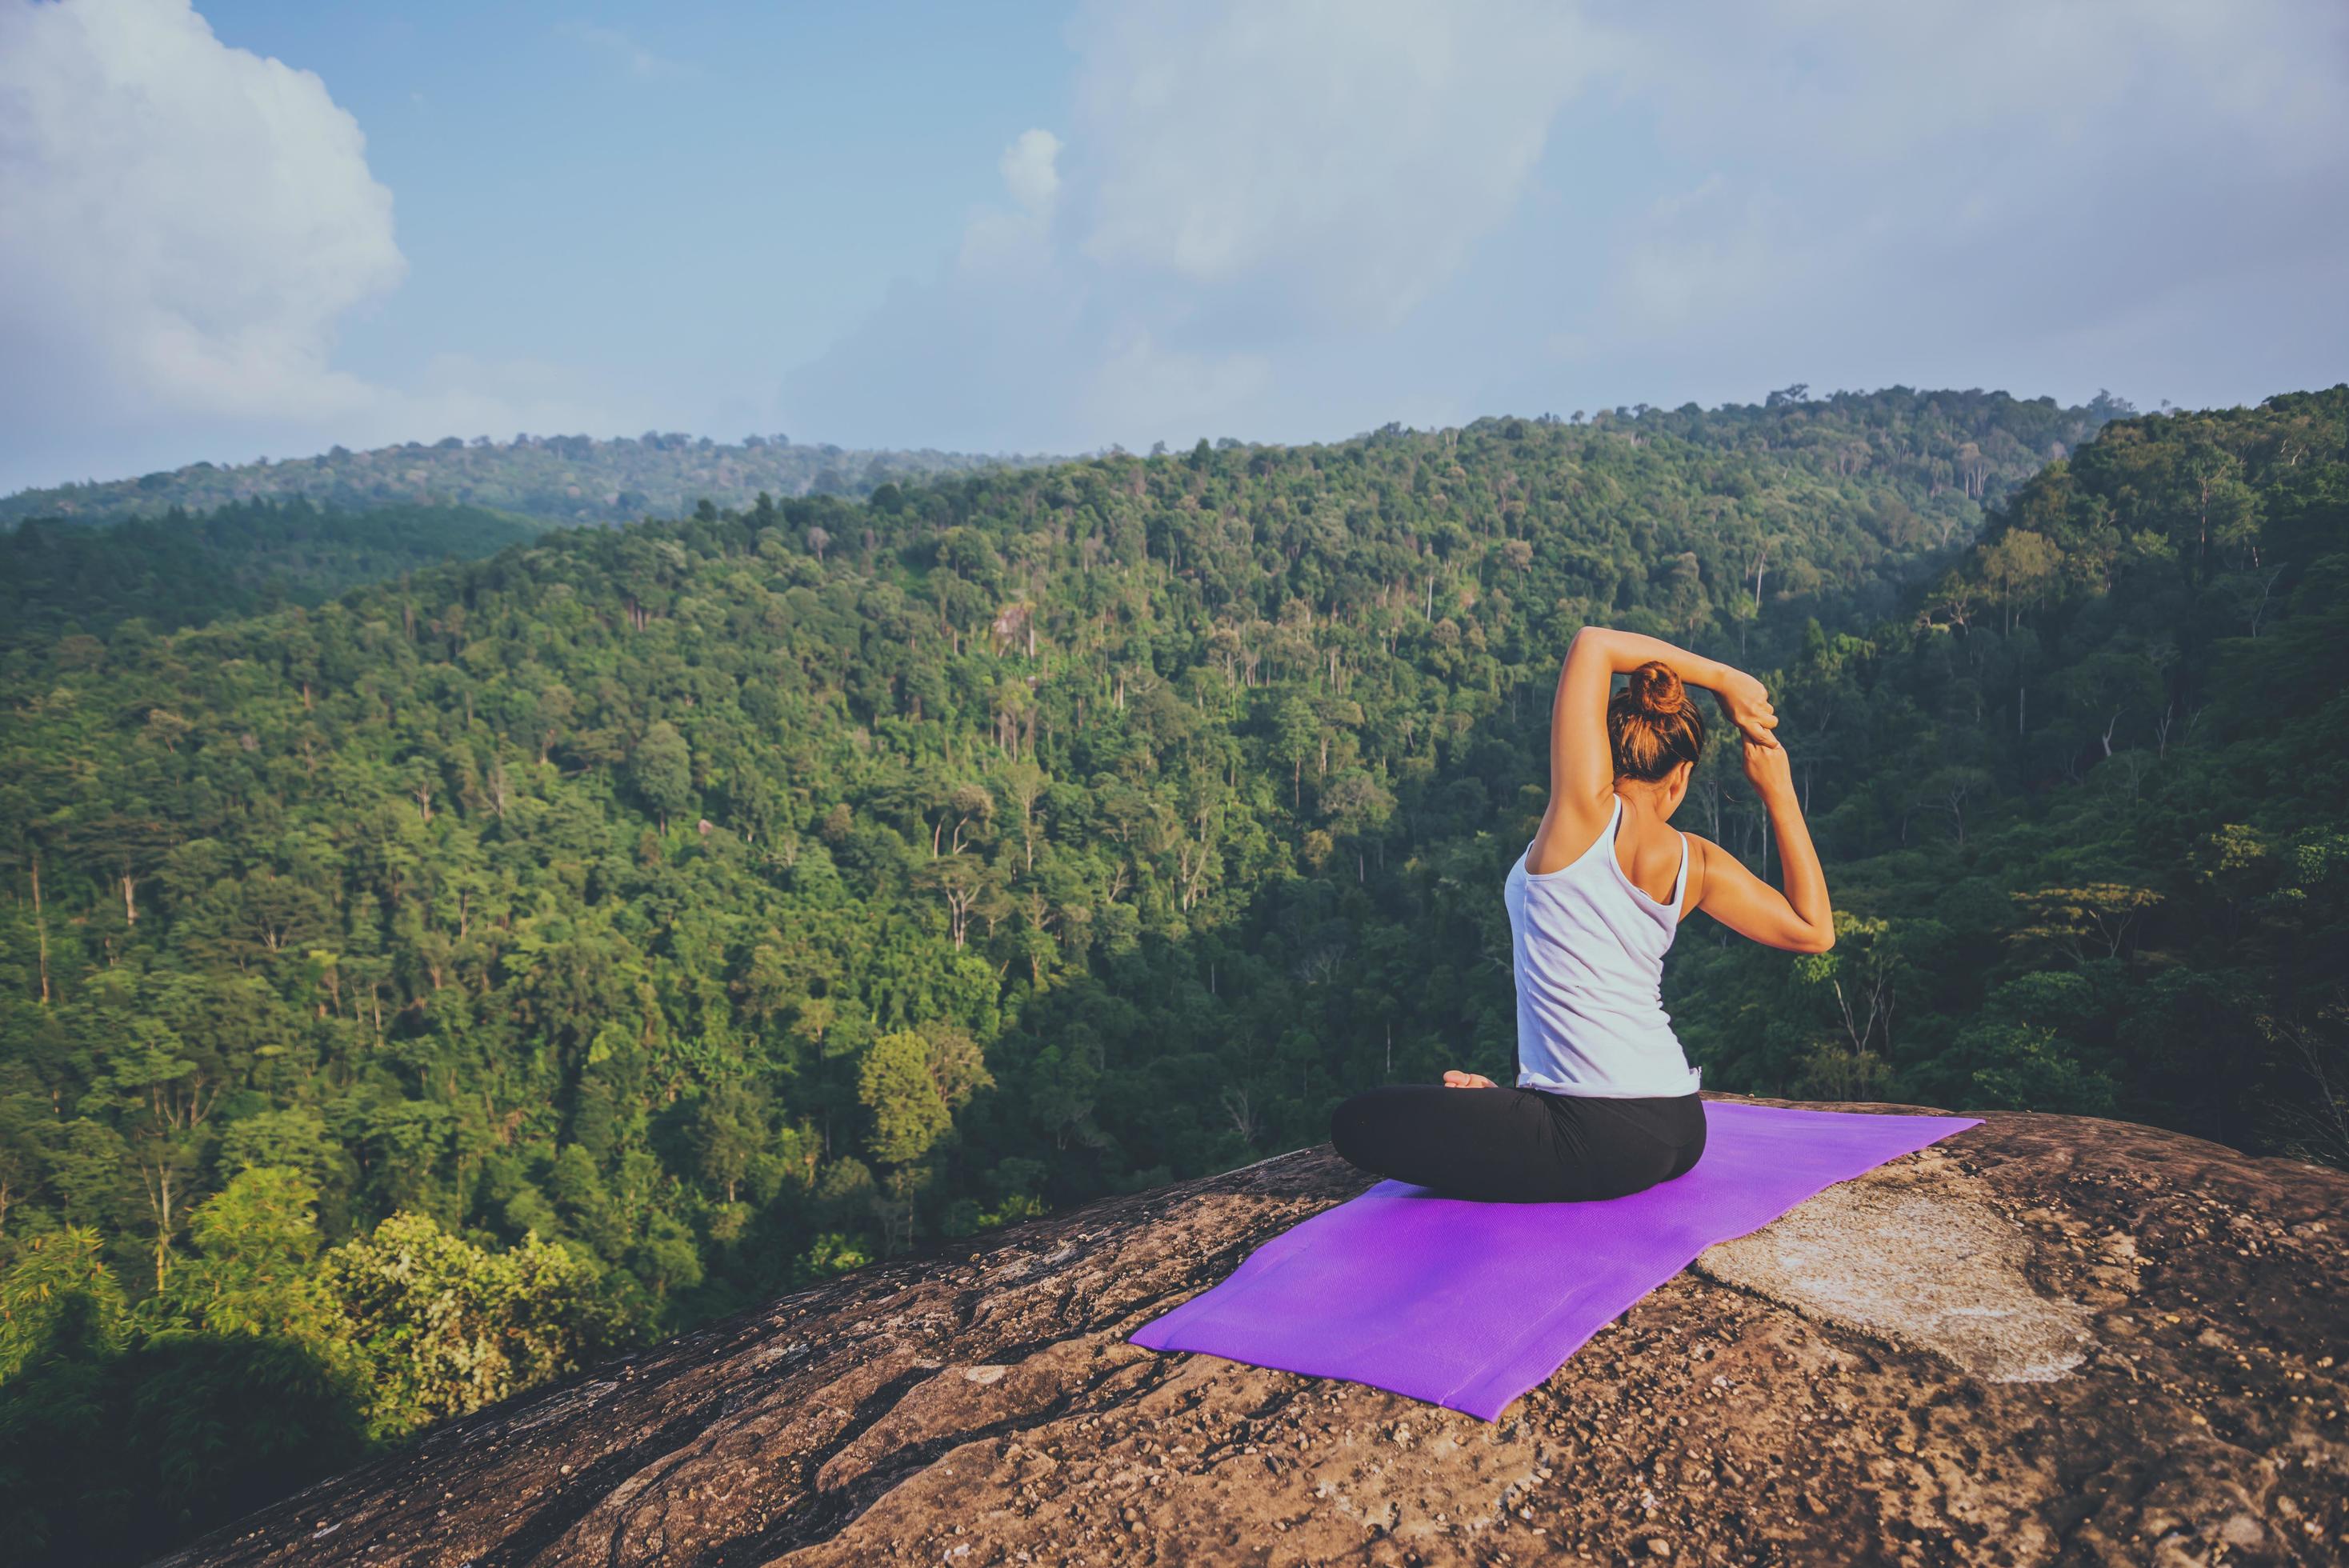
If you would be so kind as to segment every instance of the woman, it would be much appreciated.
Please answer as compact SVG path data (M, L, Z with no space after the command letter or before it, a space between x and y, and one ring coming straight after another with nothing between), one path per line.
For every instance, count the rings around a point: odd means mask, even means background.
M1586 627L1571 644L1553 705L1550 799L1536 835L1505 882L1518 1007L1517 1088L1455 1069L1437 1085L1392 1086L1356 1096L1338 1107L1331 1126L1336 1150L1356 1167L1456 1196L1493 1202L1577 1201L1623 1196L1686 1173L1702 1157L1707 1130L1697 1081L1659 1000L1661 962L1686 909L1700 908L1739 934L1787 952L1825 953L1833 944L1833 917L1824 877L1798 806L1771 703L1754 677L1644 634ZM1770 887L1715 844L1666 825L1685 797L1706 731L1686 687L1709 687L1743 737L1744 769L1766 807L1783 871L1784 892ZM1616 675L1629 674L1627 688L1609 696Z

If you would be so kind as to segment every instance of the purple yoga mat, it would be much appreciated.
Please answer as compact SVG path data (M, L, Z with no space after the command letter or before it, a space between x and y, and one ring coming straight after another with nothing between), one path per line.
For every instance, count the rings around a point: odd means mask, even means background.
M1492 1420L1516 1397L1545 1380L1598 1330L1713 1243L1754 1231L1824 1189L1979 1124L1979 1119L1816 1111L1717 1101L1707 1102L1708 1148L1697 1167L1681 1178L1623 1199L1526 1205L1440 1198L1426 1189L1388 1180L1262 1244L1227 1279L1143 1326L1132 1341L1147 1348L1202 1352L1257 1366L1366 1383Z

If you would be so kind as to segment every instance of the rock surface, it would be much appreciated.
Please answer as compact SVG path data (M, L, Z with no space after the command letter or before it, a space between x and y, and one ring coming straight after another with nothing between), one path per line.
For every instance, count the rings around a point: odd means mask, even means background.
M957 1253L873 1267L440 1429L417 1446L221 1531L175 1563L651 1564L1502 1563L2313 1564L2349 1561L2349 1176L2115 1121L1995 1113L1982 1125L1830 1191L1656 1289L1494 1424L1362 1387L1131 1346L1126 1334L1226 1273L1267 1237L1368 1184L1322 1149L1086 1208L983 1238Z

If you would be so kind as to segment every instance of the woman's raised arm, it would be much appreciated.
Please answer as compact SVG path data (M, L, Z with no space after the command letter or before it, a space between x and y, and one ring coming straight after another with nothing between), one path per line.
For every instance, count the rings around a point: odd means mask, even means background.
M1553 848L1553 841L1587 845L1601 830L1613 791L1614 769L1606 714L1613 678L1651 661L1662 662L1684 685L1713 690L1730 721L1755 744L1775 747L1775 717L1762 684L1748 675L1654 637L1609 628L1584 627L1570 645L1554 699L1550 744L1551 792L1537 842Z
M1749 743L1743 748L1745 773L1765 807L1780 861L1783 889L1769 887L1728 851L1694 834L1686 835L1697 852L1687 901L1739 934L1773 948L1805 954L1824 954L1835 945L1834 916L1823 870L1802 814L1785 749Z

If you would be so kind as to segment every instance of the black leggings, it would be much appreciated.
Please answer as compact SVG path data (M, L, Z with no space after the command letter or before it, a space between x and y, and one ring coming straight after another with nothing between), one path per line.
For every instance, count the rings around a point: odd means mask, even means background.
M1338 1154L1360 1169L1462 1198L1504 1202L1579 1201L1623 1196L1682 1175L1696 1165L1705 1147L1706 1123L1699 1095L1643 1099L1578 1097L1516 1088L1474 1088L1413 1085L1384 1087L1356 1095L1340 1104L1332 1116L1331 1135Z

